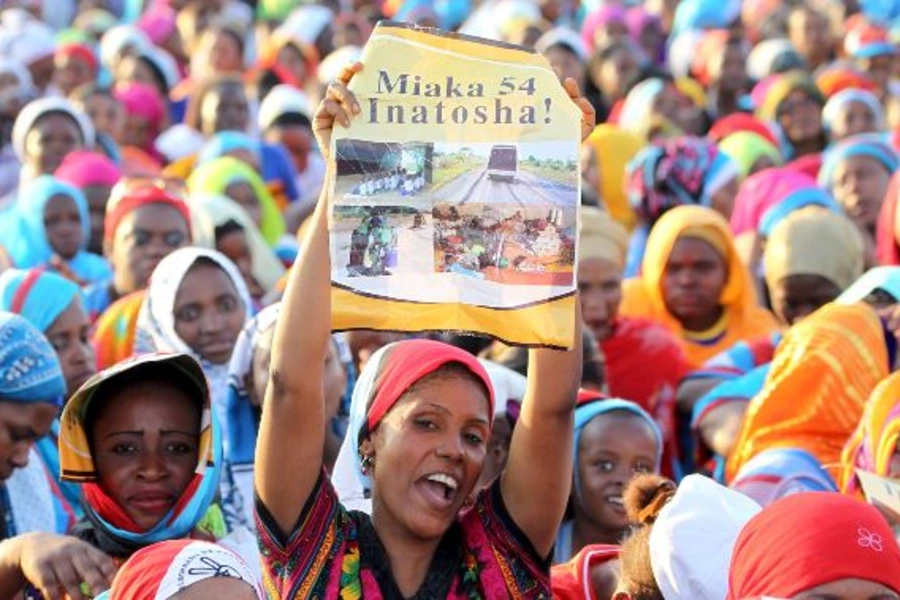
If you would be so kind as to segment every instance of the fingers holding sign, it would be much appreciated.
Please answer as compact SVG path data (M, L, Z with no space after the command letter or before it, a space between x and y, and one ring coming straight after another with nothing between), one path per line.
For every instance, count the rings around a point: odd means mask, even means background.
M563 83L563 87L569 96L575 103L582 112L581 131L581 140L584 141L593 131L596 125L596 113L593 106L582 94L576 81L571 78L567 78Z
M336 80L329 84L324 98L318 107L313 122L313 128L322 154L328 161L330 157L330 150L331 132L336 122L348 128L352 118L362 110L356 97L348 88L349 84L353 77L363 69L362 63L356 62L343 70Z

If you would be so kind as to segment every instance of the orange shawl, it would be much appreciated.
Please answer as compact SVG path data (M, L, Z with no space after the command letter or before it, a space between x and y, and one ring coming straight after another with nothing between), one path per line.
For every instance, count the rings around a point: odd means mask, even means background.
M838 479L842 491L846 493L859 493L859 486L855 472L857 468L883 476L888 476L891 459L896 451L900 434L900 373L893 373L881 382L874 390L865 405L863 415L858 427L844 449L842 457L842 470Z
M824 467L838 463L845 443L860 420L866 400L879 381L888 374L888 355L881 321L872 309L863 304L847 305L828 304L790 329L778 347L763 389L750 401L735 451L727 462L726 479L731 481L745 463L763 451L774 448L798 448L811 452Z
M778 330L778 325L771 313L758 305L750 274L738 255L727 221L712 209L692 205L677 207L666 212L654 226L649 236L642 264L642 276L624 282L620 315L649 318L663 324L681 338L691 369L700 368L706 361L737 343L763 337ZM725 249L725 261L728 271L728 279L720 297L720 303L725 308L726 332L713 343L700 343L685 339L680 322L667 310L662 291L662 282L668 260L678 239L686 233L718 241L714 245Z
M135 336L137 317L146 294L146 290L139 290L121 298L111 305L97 320L92 336L92 341L96 355L99 370L106 369L127 358L132 356Z
M630 231L637 225L637 218L629 203L625 188L627 163L647 144L640 137L615 125L607 124L599 124L585 142L593 147L599 180L599 187L596 191L609 214Z

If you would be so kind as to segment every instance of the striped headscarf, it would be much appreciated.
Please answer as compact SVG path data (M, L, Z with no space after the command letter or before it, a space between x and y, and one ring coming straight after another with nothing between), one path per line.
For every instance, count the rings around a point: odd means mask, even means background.
M22 317L12 313L0 311L0 400L21 403L45 402L61 406L66 390L66 385L57 356L53 348L37 328Z
M880 320L870 307L860 304L847 306L829 304L795 325L787 332L778 348L763 389L750 403L735 450L728 461L726 475L729 482L749 460L768 449L790 447L809 451L823 466L839 462L843 446L860 420L866 400L879 381L889 373L889 355L884 331Z
M862 417L856 430L845 446L841 459L843 469L840 474L841 489L846 493L860 493L859 483L855 471L859 469L885 477L889 475L890 463L900 440L900 373L893 373L877 385L866 402Z

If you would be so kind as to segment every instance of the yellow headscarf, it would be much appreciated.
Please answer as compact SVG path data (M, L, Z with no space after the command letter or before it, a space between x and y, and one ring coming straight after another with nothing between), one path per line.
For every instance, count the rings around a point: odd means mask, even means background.
M860 233L854 224L845 217L818 207L808 207L794 212L776 226L766 243L764 258L765 277L770 290L779 280L791 275L817 275L827 279L843 290L861 276L864 268L864 243Z
M583 206L580 210L580 226L578 246L578 261L593 258L605 259L623 268L628 247L628 234L624 227L610 217L606 212L593 207Z
M696 237L708 242L722 254L729 274L719 300L725 311L726 331L715 343L695 343L683 339L690 365L697 369L706 361L737 342L767 335L777 330L777 323L771 313L758 306L754 288L750 275L735 249L733 237L724 218L712 209L693 205L677 207L666 212L654 226L648 238L642 265L642 276L624 282L620 315L651 318L663 324L683 338L684 332L678 319L668 311L663 294L662 283L668 261L676 243L681 237Z
M856 430L845 447L841 457L842 469L839 478L841 490L848 494L858 492L858 484L855 472L857 468L883 476L888 476L891 459L896 452L900 435L900 373L893 373L876 386L865 405L863 415Z
M727 462L726 478L730 481L748 461L762 452L774 448L799 448L812 453L824 467L840 461L843 447L859 422L865 402L879 381L888 374L888 356L881 322L873 310L864 304L848 305L828 304L790 329L778 347L763 389L749 404L735 451Z
M626 193L626 166L646 143L638 136L608 123L597 126L586 141L593 147L599 178L599 187L597 191L611 216L630 231L637 224L637 218L628 201Z
M212 160L198 167L187 181L189 192L193 194L216 195L224 195L229 185L239 182L248 183L254 191L261 208L261 222L258 228L269 245L274 245L285 232L285 222L276 202L260 176L248 165L235 157L227 156Z

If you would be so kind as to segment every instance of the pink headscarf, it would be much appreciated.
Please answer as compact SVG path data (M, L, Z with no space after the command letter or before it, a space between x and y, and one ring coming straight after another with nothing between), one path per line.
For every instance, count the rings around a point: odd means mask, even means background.
M801 172L782 168L770 168L754 174L747 178L741 186L736 198L730 224L732 231L735 236L757 230L764 215L771 207L778 203L791 193L800 189L817 187L816 180Z
M159 4L155 4L152 8L143 14L136 24L139 30L146 34L153 44L158 46L164 43L171 35L175 31L176 25L176 13L171 7Z
M121 172L114 162L104 155L95 152L85 151L77 151L68 154L53 175L58 179L79 188L93 185L108 186L114 186L121 176Z
M166 106L158 91L151 86L135 82L116 88L114 96L124 107L126 114L143 117L152 127L152 139L155 139L166 116ZM153 151L152 145L148 148L143 150Z
M626 11L621 5L615 4L611 4L601 6L587 16L582 26L581 33L583 43L591 54L595 49L595 44L594 40L597 30L613 22L619 22L626 26Z

